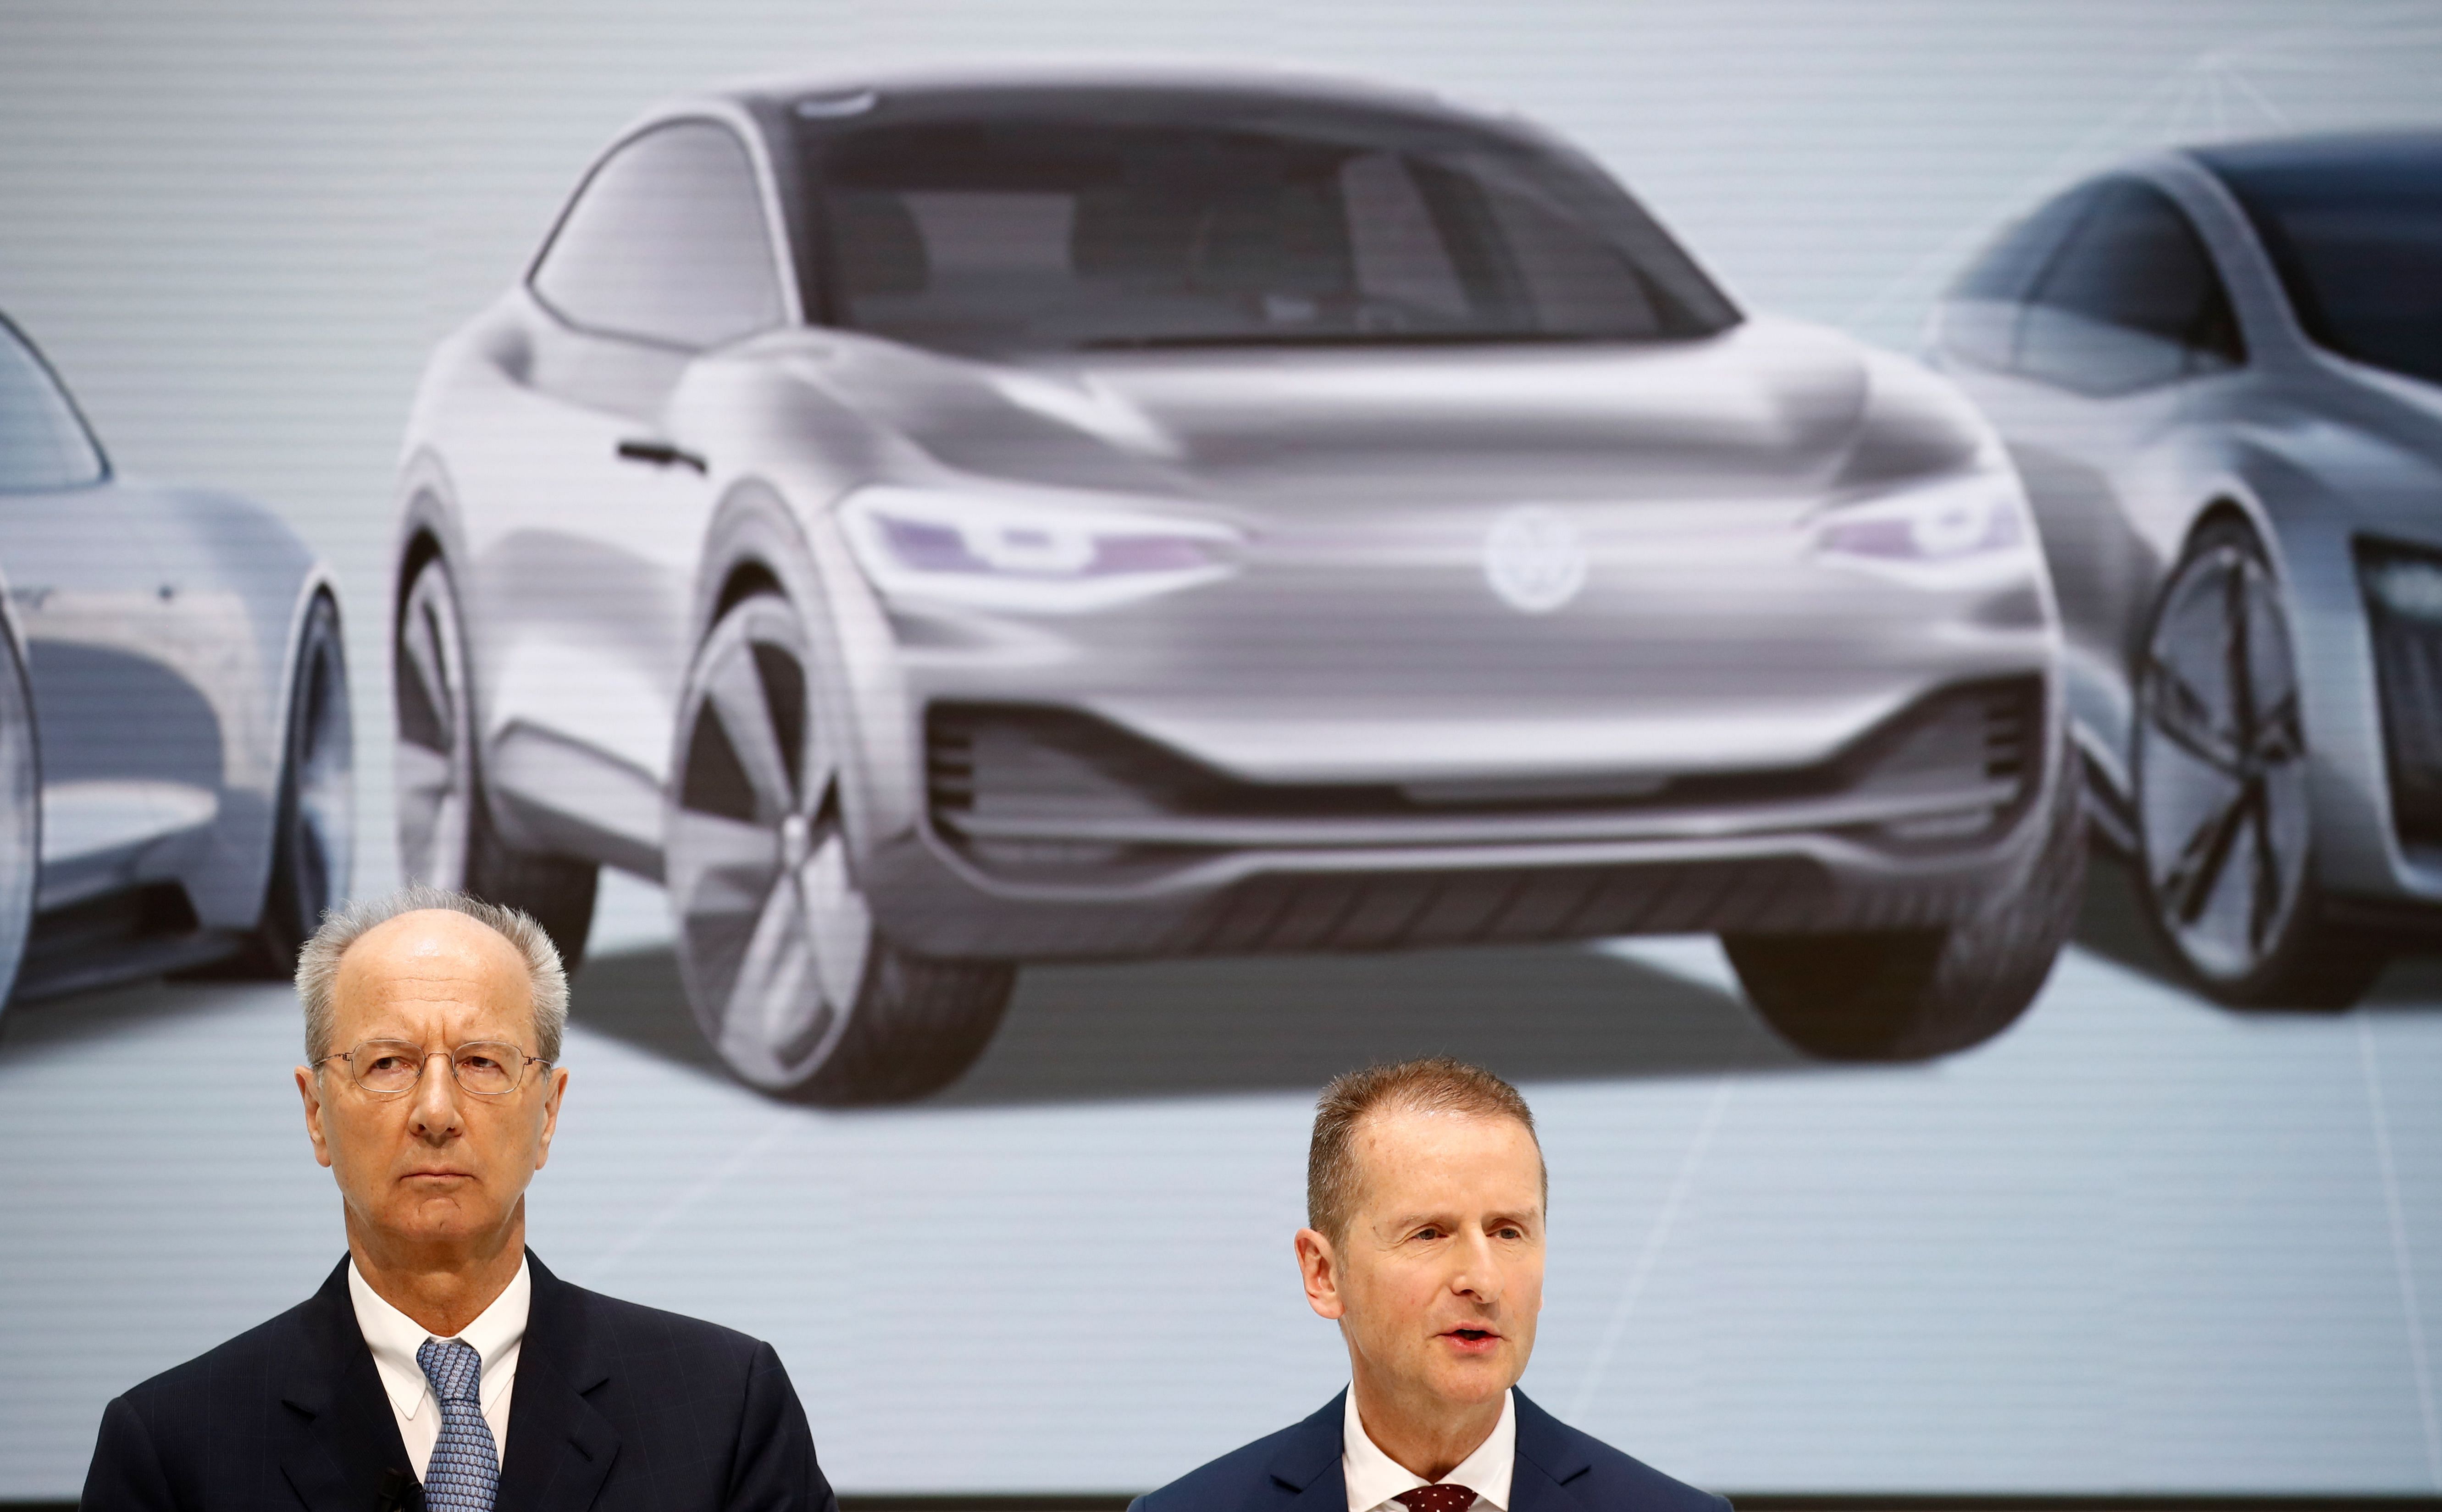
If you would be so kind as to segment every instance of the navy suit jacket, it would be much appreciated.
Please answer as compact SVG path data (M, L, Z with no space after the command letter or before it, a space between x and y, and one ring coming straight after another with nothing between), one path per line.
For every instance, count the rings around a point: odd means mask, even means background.
M1226 1455L1132 1503L1133 1512L1348 1512L1342 1470L1344 1392L1311 1417ZM1517 1439L1509 1512L1730 1512L1727 1501L1671 1478L1560 1422L1518 1392L1515 1395Z
M836 1512L837 1503L818 1466L807 1418L771 1346L710 1323L614 1300L559 1281L529 1252L532 1305L517 1368L497 1505L504 1512L677 1512L720 1508L763 1512ZM343 1259L313 1299L196 1358L139 1385L107 1406L81 1504L88 1512L231 1512L301 1507L316 1512L415 1512L422 1501L391 1406L355 1318Z

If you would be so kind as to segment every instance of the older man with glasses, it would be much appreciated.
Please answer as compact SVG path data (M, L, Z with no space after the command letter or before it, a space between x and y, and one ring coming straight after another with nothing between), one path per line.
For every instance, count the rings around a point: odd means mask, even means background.
M708 1323L616 1301L557 1280L525 1247L525 1189L548 1157L569 1076L557 1063L569 993L551 940L527 916L438 889L413 889L331 916L301 952L296 981L304 1011L307 1063L294 1072L313 1149L340 1189L349 1251L312 1300L114 1400L105 1411L82 1504L94 1512L141 1508L545 1509L835 1508L800 1405L771 1346Z

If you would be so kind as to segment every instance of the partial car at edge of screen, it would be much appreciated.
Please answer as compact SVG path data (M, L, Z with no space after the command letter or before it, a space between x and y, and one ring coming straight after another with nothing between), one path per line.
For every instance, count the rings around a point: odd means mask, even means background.
M827 1102L903 1099L955 1079L990 1039L1021 961L1718 933L1757 1005L1790 1041L1825 1057L1921 1059L1996 1034L2035 993L2069 926L2083 859L2050 592L2017 483L1992 432L1941 379L1824 330L1742 313L1598 167L1535 128L1414 93L1276 73L1087 68L881 74L716 93L653 112L594 164L524 278L431 358L404 448L394 614L401 847L411 874L524 906L579 948L603 865L665 884L686 993L704 1034L744 1081Z
M2232 1005L2341 1007L2357 1000L2394 951L2442 939L2442 138L2424 132L2288 138L2199 148L2144 158L2075 186L2005 231L1961 278L1936 318L1935 355L2004 432L2035 510L2064 618L2069 699L2106 829L2135 856L2151 919L2195 981Z
M284 976L300 943L347 888L353 832L350 714L337 603L327 571L287 526L257 503L202 490L148 484L118 478L59 378L14 325L0 317L0 578L8 602L0 620L0 1001L52 995L122 978L210 966Z

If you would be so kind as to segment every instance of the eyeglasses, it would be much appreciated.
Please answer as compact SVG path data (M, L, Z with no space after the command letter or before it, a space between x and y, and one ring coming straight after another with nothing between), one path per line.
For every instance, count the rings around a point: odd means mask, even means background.
M313 1063L318 1068L333 1058L348 1063L353 1079L366 1093L388 1098L411 1091L420 1082L428 1061L437 1055L446 1058L451 1075L459 1088L476 1097L501 1098L519 1089L527 1065L551 1066L545 1058L525 1055L520 1046L501 1042L469 1042L451 1050L429 1050L410 1042L370 1039L349 1051L326 1056Z

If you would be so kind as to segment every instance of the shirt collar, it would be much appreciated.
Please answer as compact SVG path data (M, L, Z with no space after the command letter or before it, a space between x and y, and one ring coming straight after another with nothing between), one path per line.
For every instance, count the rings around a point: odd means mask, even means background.
M1361 1425L1353 1382L1345 1397L1343 1434L1343 1472L1350 1512L1372 1512L1400 1493L1430 1484L1401 1466L1376 1446ZM1505 1393L1500 1417L1487 1438L1443 1479L1447 1483L1462 1485L1476 1492L1479 1505L1508 1512L1514 1472L1516 1428L1514 1391Z
M432 1394L416 1356L422 1345L434 1336L378 1294L362 1276L352 1259L348 1268L349 1286L359 1328L374 1357L385 1390L399 1415L411 1421ZM476 1350L482 1360L479 1394L487 1409L513 1377L515 1364L528 1321L531 1299L531 1275L523 1259L507 1287L457 1337Z

